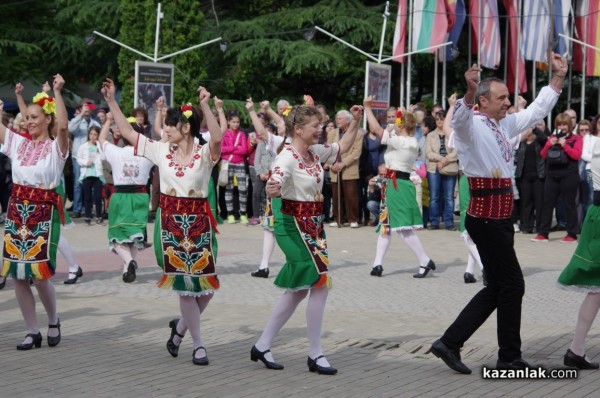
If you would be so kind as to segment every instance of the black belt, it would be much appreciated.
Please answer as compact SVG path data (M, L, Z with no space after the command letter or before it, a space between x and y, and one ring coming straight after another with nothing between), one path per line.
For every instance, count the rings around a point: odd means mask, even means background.
M596 206L600 206L600 191L594 191L593 196L593 204Z
M509 187L493 188L476 189L470 190L470 192L471 196L476 197L496 195L503 195L512 193L513 191L511 186L507 186Z
M115 192L118 193L147 193L147 187L144 185L116 185L115 188Z
M408 180L410 179L410 173L405 172L396 170L391 170L392 173L395 173L397 179Z

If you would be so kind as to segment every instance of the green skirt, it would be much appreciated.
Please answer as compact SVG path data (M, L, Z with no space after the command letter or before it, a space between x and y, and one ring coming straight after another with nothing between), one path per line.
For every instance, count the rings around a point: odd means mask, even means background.
M397 186L395 189L392 180L389 178L382 189L382 195L380 207L381 211L380 214L379 225L376 231L380 233L388 234L392 231L401 230L411 230L423 227L423 220L416 198L416 191L413 182L409 180L399 179L396 180Z
M58 186L55 191L60 195L64 205L66 202L66 195L64 189L64 185L62 177ZM74 227L75 225L70 217L69 213L65 210L64 213L65 223L63 226L63 228L69 229Z
M558 281L559 286L566 289L584 292L600 292L600 206L593 205L589 207L586 215L577 247L569 263L559 276Z
M149 195L146 193L114 193L111 197L108 212L108 237L110 245L134 243L139 250L144 247L143 243L148 221Z
M264 230L271 231L269 232L274 232L274 227L276 219L281 217L281 211L280 213L281 205L281 197L276 197L274 198L267 198L265 209L265 214L262 225Z
M323 228L323 215L311 217L315 222L311 225L320 231L318 240L311 238L307 233L303 233L294 216L278 212L275 224L275 237L278 244L286 256L286 261L275 279L274 284L279 287L290 290L298 290L325 287L332 287L332 282L327 269L329 264L325 232Z

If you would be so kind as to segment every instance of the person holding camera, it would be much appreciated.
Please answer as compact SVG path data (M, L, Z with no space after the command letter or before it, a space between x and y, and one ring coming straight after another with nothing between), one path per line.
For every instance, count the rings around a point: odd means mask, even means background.
M387 169L384 163L378 165L378 175L370 179L368 183L367 194L367 202L366 206L369 211L375 219L371 225L374 226L378 225L379 221L380 212L381 194L382 187L385 180L386 173Z
M565 205L567 220L567 235L559 242L564 243L577 242L578 220L576 206L576 197L580 181L578 167L578 162L581 156L583 144L581 136L573 133L573 126L570 116L564 112L556 116L554 124L556 128L541 151L541 155L546 161L546 176L544 188L541 223L537 227L537 234L531 241L536 242L548 242L552 219L552 214L558 198L562 194Z

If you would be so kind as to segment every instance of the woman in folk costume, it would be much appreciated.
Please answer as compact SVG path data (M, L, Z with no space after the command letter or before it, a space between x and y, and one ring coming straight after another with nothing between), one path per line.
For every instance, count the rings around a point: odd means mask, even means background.
M385 163L388 169L387 180L382 189L381 208L379 224L377 231L379 235L377 243L376 255L371 272L372 276L381 276L383 271L382 262L391 241L391 231L397 231L418 259L420 269L412 276L416 278L424 278L430 270L435 270L435 264L426 253L414 229L422 228L422 217L417 203L415 187L410 177L418 155L418 144L414 134L416 126L416 120L413 114L408 112L404 114L399 110L397 114L396 124L391 132L383 129L372 112L371 105L374 100L374 96L368 96L363 102L370 129L376 133L382 140L382 144L387 146L384 156Z
M286 290L272 312L263 332L251 351L251 360L255 361L261 360L268 369L283 369L282 365L276 363L270 351L272 340L292 315L298 305L305 297L309 296L306 313L308 337L310 345L307 363L309 371L332 375L337 373L324 356L321 345L321 333L324 311L331 280L328 271L329 262L325 232L323 228L323 196L321 192L324 173L321 162L334 163L339 155L350 149L354 141L362 113L361 107L356 105L352 107L353 120L348 130L340 142L330 145L318 145L322 116L317 107L306 105L294 106L285 119L287 134L292 136L292 143L283 149L276 159L266 189L269 197L281 196L281 214L275 223L275 236L278 244L286 256L286 262L275 279L274 284Z
M100 133L99 142L103 152L112 169L115 190L109 205L108 234L109 243L112 250L120 256L123 261L123 282L128 283L135 281L137 264L135 260L139 249L144 249L144 237L148 221L149 197L146 186L153 163L145 158L135 156L133 146L126 139L124 148L107 141L112 121L112 115L110 111Z
M217 257L216 222L207 199L212 168L220 159L222 132L208 104L210 93L203 87L198 88L201 111L188 104L179 108L169 108L165 120L165 133L169 142L155 142L135 132L124 116L115 99L115 84L108 78L103 85L102 92L116 122L124 138L135 145L135 155L145 157L158 166L160 173L160 203L155 222L154 245L158 264L163 270L163 276L157 283L158 287L173 290L179 295L182 318L170 321L171 335L166 346L172 356L177 357L182 335L189 328L193 341L193 364L208 365L209 361L202 340L200 330L200 316L219 287L215 266ZM211 133L208 145L195 144L194 138L200 136L200 125L203 117L207 118L207 124Z
M577 247L569 263L558 278L558 285L563 288L587 293L580 307L573 339L571 344L564 357L564 365L581 369L596 369L600 367L598 363L589 361L585 353L585 340L600 308L600 174L600 140L597 136L587 135L584 139L582 158L586 161L591 162L591 168L594 190L593 205L588 208Z
M60 341L60 322L57 314L56 293L50 279L55 273L57 247L60 235L60 226L64 212L62 200L55 189L59 184L68 153L67 113L61 92L65 80L58 73L53 80L54 99L43 92L36 95L27 110L27 129L32 138L30 140L0 125L1 152L11 159L14 184L9 204L5 226L2 275L11 275L15 283L15 294L28 330L25 340L16 347L21 351L41 346L42 336L39 330L35 309L35 300L28 280L33 279L39 295L48 317L48 327L47 341L49 346L56 346ZM51 132L56 124L56 139L52 141ZM0 100L0 114L4 107Z

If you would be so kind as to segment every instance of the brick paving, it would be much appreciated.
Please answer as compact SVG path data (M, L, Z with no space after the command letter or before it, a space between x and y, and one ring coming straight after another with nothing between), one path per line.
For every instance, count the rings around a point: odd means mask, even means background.
M179 358L172 358L164 347L170 333L168 322L179 314L177 296L154 286L160 274L152 249L140 253L138 277L134 284L122 283L120 259L107 250L106 226L84 226L80 221L75 228L64 231L85 274L76 285L62 285L68 269L60 256L55 281L63 338L59 346L50 349L45 342L46 327L41 328L44 339L42 348L24 352L14 349L25 335L24 324L14 296L11 279L0 293L0 367L2 374L0 397L413 397L595 397L600 386L597 371L580 372L578 380L530 380L488 381L481 378L481 367L495 365L497 346L494 315L467 343L462 353L464 362L474 370L472 375L457 375L427 351L482 284L464 284L462 278L468 253L457 231L419 231L422 243L439 268L432 275L420 280L411 278L417 267L415 258L399 237L394 236L385 260L383 278L369 277L377 237L372 227L327 229L334 284L327 303L322 344L330 362L340 370L336 376L322 376L308 372L306 361L308 349L303 302L271 347L277 360L286 366L284 371L271 371L249 360L249 353L281 292L271 284L284 259L277 247L271 262L271 276L268 280L252 278L249 274L260 261L263 230L259 226L220 225L218 270L222 286L203 315L201 327L211 365L204 368L191 363L192 348L189 335L182 341ZM562 233L556 232L548 243L530 243L531 235L515 234L515 245L526 280L522 328L524 359L547 368L562 368L562 357L570 342L576 315L583 295L556 289L555 280L575 249L575 244L559 244ZM590 358L600 358L600 335L593 327L587 345ZM41 326L47 322L38 299L38 319Z

